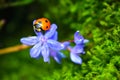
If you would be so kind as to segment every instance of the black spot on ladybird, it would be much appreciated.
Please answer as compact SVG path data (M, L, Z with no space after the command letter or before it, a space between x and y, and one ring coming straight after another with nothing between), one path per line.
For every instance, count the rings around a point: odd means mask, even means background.
M45 27L48 28L48 26Z
M48 21L49 20L45 20L46 24Z

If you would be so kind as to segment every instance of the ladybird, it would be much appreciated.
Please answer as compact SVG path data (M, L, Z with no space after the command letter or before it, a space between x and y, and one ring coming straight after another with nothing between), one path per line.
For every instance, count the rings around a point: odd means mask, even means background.
M33 27L36 31L40 32L41 31L46 31L50 29L50 25L51 25L50 21L46 18L40 18L38 19L33 21Z

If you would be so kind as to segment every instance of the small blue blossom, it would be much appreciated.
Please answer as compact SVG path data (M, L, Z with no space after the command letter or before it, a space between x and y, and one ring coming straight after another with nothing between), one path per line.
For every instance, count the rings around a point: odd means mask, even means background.
M65 57L63 53L60 52L60 50L64 49L64 45L57 41L57 34L58 34L56 30L57 28L58 27L54 24L52 24L50 30L46 31L46 32L44 35L42 32L38 32L34 30L37 36L34 36L22 38L21 39L20 41L24 44L29 46L33 46L30 50L30 56L33 58L38 58L42 56L44 60L44 62L50 62L50 56L52 56L59 64L60 62L60 60Z
M60 64L61 63L61 59L66 57L64 54L59 51L51 50L49 51L51 51L50 54L51 52L50 56L52 56L56 62Z
M79 31L76 31L74 35L74 43L77 44L73 47L69 46L68 48L70 51L70 56L71 60L75 63L80 64L82 63L82 59L78 56L80 56L80 54L84 54L85 53L84 50L84 44L88 42L88 40L86 39L84 39L84 37L80 35L79 36Z

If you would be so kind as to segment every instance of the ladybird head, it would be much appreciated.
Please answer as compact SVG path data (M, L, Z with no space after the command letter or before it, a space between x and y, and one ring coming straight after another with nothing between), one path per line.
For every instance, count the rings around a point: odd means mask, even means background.
M49 20L46 18L40 18L38 19L33 21L33 27L36 31L40 32L41 31L45 31L50 29L50 25L51 25Z

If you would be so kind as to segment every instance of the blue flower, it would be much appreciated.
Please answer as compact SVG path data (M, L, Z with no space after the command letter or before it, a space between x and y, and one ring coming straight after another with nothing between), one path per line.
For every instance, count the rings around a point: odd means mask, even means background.
M61 59L62 58L66 57L59 51L63 49L64 49L64 45L57 41L57 34L58 34L56 30L57 28L58 27L54 24L52 24L51 27L51 29L45 32L47 33L43 34L42 32L38 32L34 30L37 36L34 36L22 38L21 39L20 41L24 44L26 45L33 46L30 50L30 56L33 58L38 58L42 56L44 60L44 62L50 62L50 56L52 56L59 64Z
M51 52L50 56L52 56L56 62L60 64L61 63L61 59L66 57L64 54L58 51L52 50L49 51Z
M85 53L84 48L84 44L88 42L88 40L86 39L84 39L84 37L80 35L79 36L79 31L76 31L74 35L74 43L77 44L73 47L69 46L68 48L70 51L70 56L71 60L75 63L80 64L82 63L82 59L78 56L80 56L80 54L84 54Z

